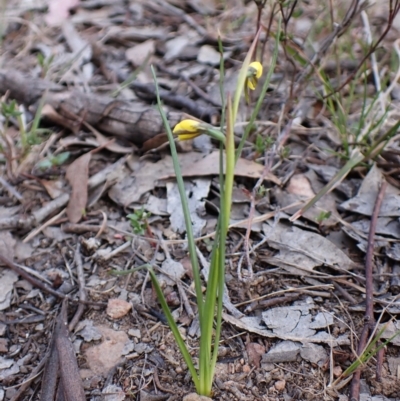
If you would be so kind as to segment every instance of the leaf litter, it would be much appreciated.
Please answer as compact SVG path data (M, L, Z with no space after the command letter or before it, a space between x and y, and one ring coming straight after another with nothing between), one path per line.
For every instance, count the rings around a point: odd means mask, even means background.
M55 369L46 367L42 383L50 380L49 392L55 395L54 375L58 370L68 399L83 399L82 388L93 397L179 400L192 390L179 354L165 328L158 303L143 271L120 276L109 275L110 270L122 271L149 262L159 267L174 315L191 346L196 348L199 335L191 305L193 292L171 160L166 151L161 123L152 105L155 92L144 63L152 62L158 69L164 92L163 100L173 125L188 111L217 123L220 95L216 33L221 31L227 70L224 91L231 94L236 84L237 64L256 25L257 7L251 2L223 10L216 1L182 3L158 0L149 2L67 2L57 16L53 3L47 15L52 25L63 24L62 30L43 25L43 5L24 2L4 12L11 18L4 39L12 57L6 56L0 78L1 93L26 105L25 119L36 113L42 96L53 109L42 114L55 135L36 148L22 161L18 125L0 136L1 145L0 236L0 254L16 261L40 282L50 282L58 298L34 281L21 280L9 267L1 267L0 358L0 398L8 400L27 395L36 397L29 384L14 387L30 378L37 386L47 351ZM246 231L237 227L230 231L225 295L224 334L215 389L215 399L321 399L326 379L347 365L330 357L341 352L352 355L349 336L359 332L358 311L364 311L363 257L367 249L373 206L382 181L390 180L378 219L374 245L377 268L374 292L377 311L399 315L396 261L400 260L398 248L398 175L390 160L398 162L394 140L376 161L369 171L362 165L294 224L285 220L337 173L341 163L331 155L341 147L340 133L315 100L295 92L301 108L289 136L278 140L288 146L277 153L255 147L256 136L279 138L279 124L289 122L281 113L281 104L287 104L291 78L285 73L295 67L300 74L304 65L285 42L278 67L273 76L270 90L236 170L236 197L233 217L248 219L241 227L252 227L248 240L242 241ZM213 179L218 176L218 152L194 143L179 155L189 194L197 238L208 234L197 241L205 277L218 205L219 189ZM60 319L58 296L80 298L85 287L93 306L86 304L77 327L68 334ZM314 2L303 3L293 26L297 45L313 39L316 50L328 31L308 35L317 16ZM132 233L126 214L141 207L151 211L143 238ZM42 172L30 167L61 152L69 152L68 167L52 165ZM390 372L379 389L385 397L399 397L395 385L389 386L396 362L388 357ZM239 258L245 253L244 242L249 248L248 266L238 275ZM369 398L376 387L373 376L365 370ZM73 253L77 243L83 243L81 269ZM263 176L262 191L251 199L252 186ZM138 80L129 82L133 67L144 68ZM71 323L77 303L70 302L70 316L62 321ZM357 36L361 26L357 18L349 31ZM249 119L249 110L241 104L240 112L244 122ZM264 48L265 62L272 53L270 40ZM396 355L397 339L388 348L388 355ZM272 168L265 174L266 159L273 158ZM96 157L90 157L93 146L102 146ZM68 221L60 212L66 205ZM31 20L21 18L28 9ZM57 355L65 360L65 367L57 361ZM325 391L324 399L336 399ZM374 19L376 8L367 10ZM347 390L338 390L343 400ZM249 215L251 201L256 210ZM390 333L398 329L396 319ZM116 137L110 142L105 133ZM72 188L64 186L66 177Z

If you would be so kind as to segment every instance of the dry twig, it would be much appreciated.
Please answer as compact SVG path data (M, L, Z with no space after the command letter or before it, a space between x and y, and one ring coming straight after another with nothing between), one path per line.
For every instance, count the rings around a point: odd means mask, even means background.
M365 271L366 283L366 308L365 312L364 325L360 338L358 348L358 355L361 355L364 351L366 347L369 334L373 332L375 323L374 314L373 289L373 259L375 235L378 216L383 200L387 184L385 180L382 184L377 197L371 218L370 229L368 239L368 245L366 257ZM358 401L360 396L359 392L360 388L361 368L355 372L351 383L350 396L350 401ZM380 370L379 365L376 369ZM383 358L377 358L380 360Z

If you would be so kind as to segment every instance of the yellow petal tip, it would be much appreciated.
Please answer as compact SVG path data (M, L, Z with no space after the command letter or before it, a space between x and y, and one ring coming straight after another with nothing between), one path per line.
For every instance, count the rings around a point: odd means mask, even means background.
M173 132L176 135L189 134L193 134L198 133L200 123L197 121L189 119L185 119L180 122L174 127Z
M249 64L249 71L251 75L258 79L262 76L263 70L262 64L260 62L256 61Z

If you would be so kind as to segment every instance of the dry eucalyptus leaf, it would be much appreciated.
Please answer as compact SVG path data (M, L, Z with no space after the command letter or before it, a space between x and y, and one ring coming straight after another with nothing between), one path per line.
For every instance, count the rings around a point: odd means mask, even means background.
M264 224L263 229L267 237L269 246L279 251L277 254L268 258L268 262L279 266L295 274L303 274L312 271L316 266L326 265L339 270L348 270L356 265L346 254L333 243L321 235L292 226L279 223L272 227L268 224Z
M88 197L88 187L89 163L91 159L91 152L88 152L77 159L67 167L66 177L72 187L72 191L67 208L67 215L70 222L75 223L79 222L85 210Z
M169 62L170 61L178 57L182 51L190 42L190 38L186 36L177 36L177 37L170 40L165 43L166 51L166 52L164 56L165 61Z
M13 236L10 231L6 230L1 230L0 233L0 254L1 254L10 260L14 259L16 242L15 238Z
M197 61L200 63L212 65L218 65L220 62L220 53L213 47L209 45L203 45L200 49L198 54Z
M315 195L315 194L311 186L309 179L303 174L296 174L291 177L291 178L286 188L286 189L288 193L304 197L311 198Z
M14 288L14 283L18 281L18 275L14 272L10 270L6 270L0 269L0 311L6 309L10 306L12 297L12 293Z
M285 332L272 330L266 328L261 316L245 316L237 318L226 313L223 313L223 320L247 332L255 333L266 338L279 338L283 340L287 340L305 343L323 343L332 344L332 346L342 345L351 343L350 342L347 334L342 335L335 337L326 331L319 331L314 334L310 331L307 332L308 336L298 332L292 333L289 331Z
M375 164L369 172L363 181L358 193L356 196L341 204L341 207L346 210L368 216L371 216L379 190L384 178L381 170ZM400 191L389 183L387 187L379 214L380 217L396 216L400 216Z
M188 204L192 221L193 231L195 237L201 236L202 231L206 224L206 219L202 217L206 215L205 204L205 199L209 193L211 181L208 179L201 178L199 179L195 179L185 182L185 188L188 199ZM180 195L177 183L167 182L167 194L168 204L167 209L170 216L171 227L175 232L180 233L186 232L186 227L183 213L182 212Z
M155 40L148 40L144 42L130 48L126 50L126 53L125 53L127 60L137 67L141 66L146 60L150 56L154 54L155 50Z

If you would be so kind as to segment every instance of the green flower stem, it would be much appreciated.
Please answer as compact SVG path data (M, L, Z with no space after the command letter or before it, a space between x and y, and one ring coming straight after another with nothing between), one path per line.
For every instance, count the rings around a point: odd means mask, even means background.
M227 116L226 139L226 170L225 175L224 198L224 219L222 229L225 233L228 229L231 208L234 177L235 161L235 152L234 129L234 121L232 113L232 103L230 98L228 98L227 107Z
M261 29L259 29L247 54L245 58L242 66L238 76L237 85L233 100L232 116L232 120L236 122L239 106L240 100L243 92L248 72L248 68L251 62L252 57L258 41L259 36L261 32Z
M236 161L240 157L245 143L253 127L254 122L256 119L263 102L273 73L275 69L276 64L278 55L280 39L281 23L281 17L279 17L278 26L276 38L275 43L275 47L272 59L271 60L270 66L259 97L257 101L254 109L252 113L249 121L246 126L245 131L238 146L236 150ZM236 118L233 119L236 121Z
M220 130L212 128L207 128L204 132L213 138L225 144L226 138L225 136Z
M220 54L220 63L219 70L220 74L219 81L219 87L221 99L221 112L220 125L222 131L225 123L225 97L224 82L225 78L224 59L223 55L224 53L223 48L222 41L220 36L218 36L218 46Z

